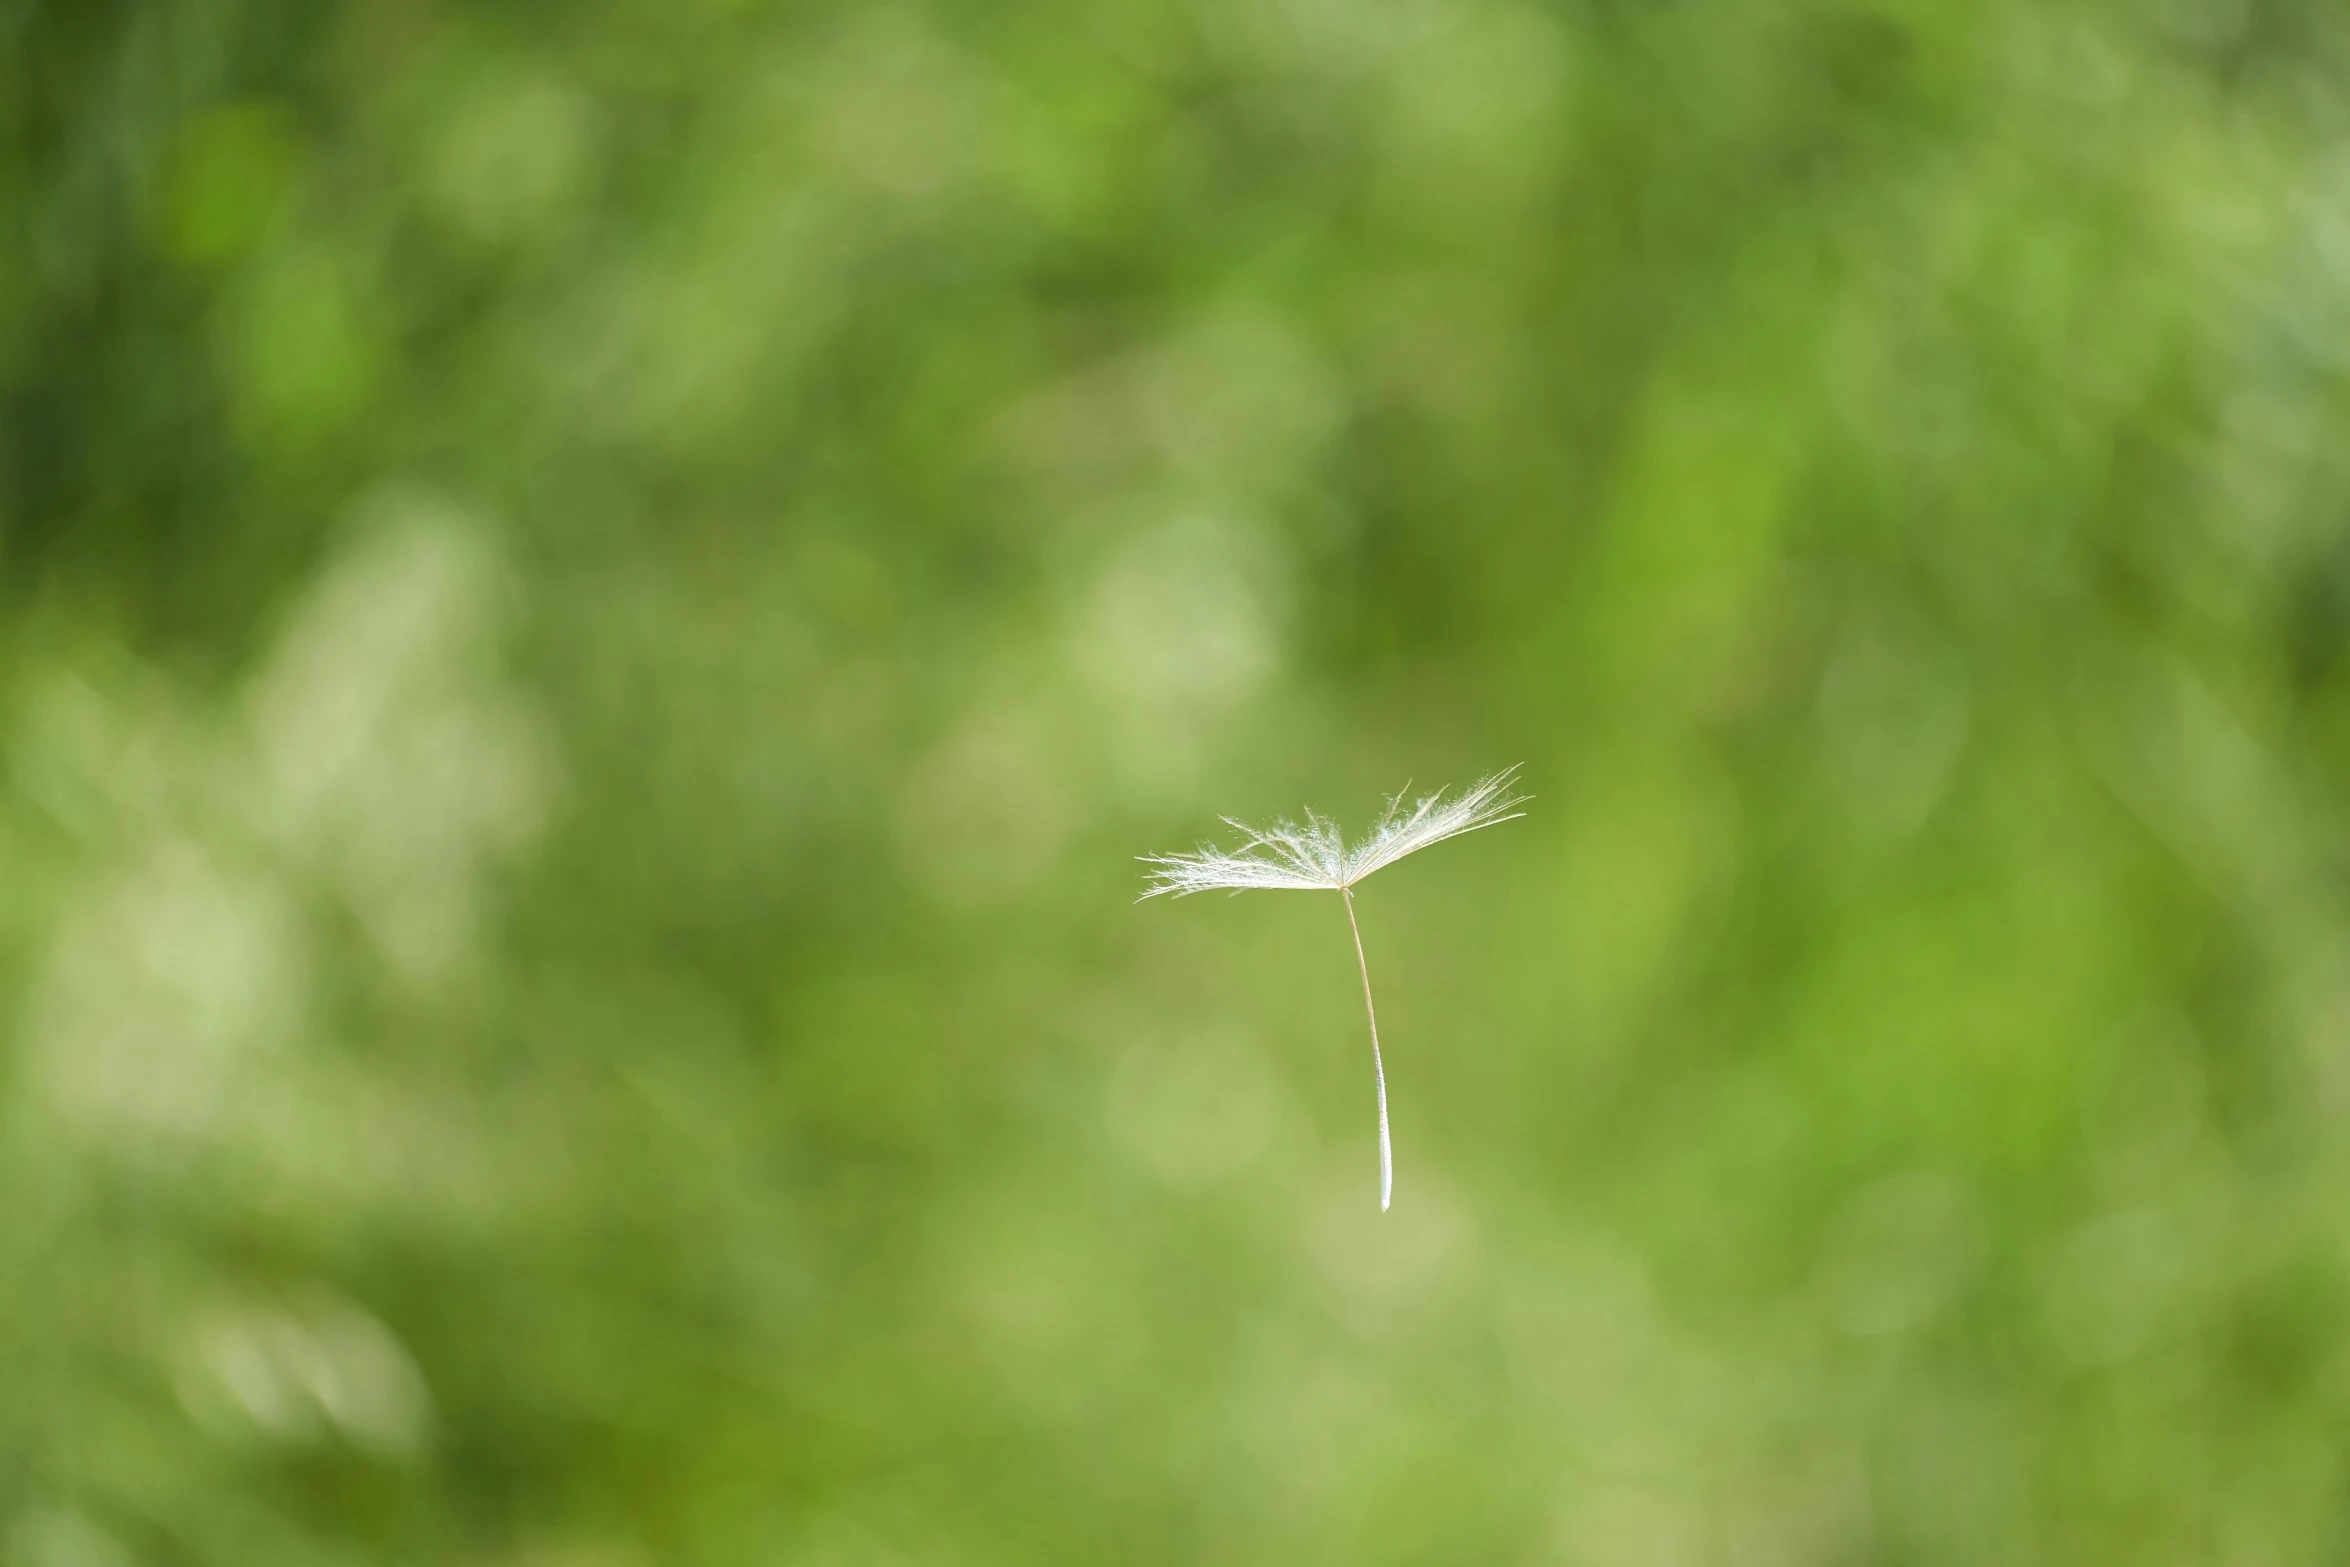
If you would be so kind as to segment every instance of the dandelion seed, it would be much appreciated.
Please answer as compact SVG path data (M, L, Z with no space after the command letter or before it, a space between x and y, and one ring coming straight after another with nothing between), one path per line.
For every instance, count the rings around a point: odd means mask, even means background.
M1338 891L1343 899L1357 955L1372 1046L1377 1099L1381 1211L1390 1208L1392 1164L1384 1075L1368 970L1352 900L1352 887L1381 868L1436 843L1525 814L1513 809L1530 798L1513 792L1518 770L1514 765L1448 800L1443 791L1418 799L1407 813L1401 809L1403 794L1394 795L1368 837L1349 850L1336 823L1309 810L1302 827L1285 819L1264 830L1225 817L1248 841L1230 852L1203 843L1195 853L1139 857L1154 869L1142 898L1209 891L1288 890Z

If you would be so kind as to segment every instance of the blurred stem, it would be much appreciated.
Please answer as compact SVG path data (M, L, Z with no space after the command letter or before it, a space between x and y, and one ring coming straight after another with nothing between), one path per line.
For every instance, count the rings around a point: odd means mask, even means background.
M1363 946L1349 888L1340 887L1357 953L1372 1047L1377 1098L1380 1181L1380 1206L1382 1213L1389 1210L1392 1182L1392 1163L1384 1075L1377 1033L1376 1014Z

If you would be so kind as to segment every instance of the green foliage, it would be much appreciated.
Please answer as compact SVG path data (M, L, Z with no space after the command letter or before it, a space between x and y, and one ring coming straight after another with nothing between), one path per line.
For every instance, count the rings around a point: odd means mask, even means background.
M2350 888L2350 211L2344 18L2297 0L1654 0L1009 0L997 5L0 0L0 1561L500 1564L2323 1562L2350 1546ZM1382 876L1360 899L1408 1178L1378 1214L1361 1018L1340 909L1315 898L1144 905L1135 856L1309 804L1360 821L1386 793L1523 763L1533 815Z

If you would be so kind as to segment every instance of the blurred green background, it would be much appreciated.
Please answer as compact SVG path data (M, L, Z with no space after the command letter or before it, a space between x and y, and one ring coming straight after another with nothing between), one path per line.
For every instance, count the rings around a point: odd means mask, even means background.
M2350 1543L2350 16L2323 0L1089 0L770 5L751 0L0 0L0 1559L13 1567L445 1563L498 1567L965 1567L1041 1563L2316 1563ZM1312 804L1360 830L1385 795L1523 762L1532 816L1388 870L1358 899L1389 1050L1398 1194L1377 1214L1370 1067L1342 910L1320 896L1134 903L1141 855Z

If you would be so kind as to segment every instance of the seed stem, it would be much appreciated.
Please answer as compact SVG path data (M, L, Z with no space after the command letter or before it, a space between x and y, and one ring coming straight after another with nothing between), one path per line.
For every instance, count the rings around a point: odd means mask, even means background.
M1383 1213L1389 1210L1392 1184L1392 1164L1385 1083L1377 1033L1376 1016L1365 956L1349 888L1342 885L1341 891L1357 952L1372 1046L1377 1097L1380 1180L1380 1208Z

